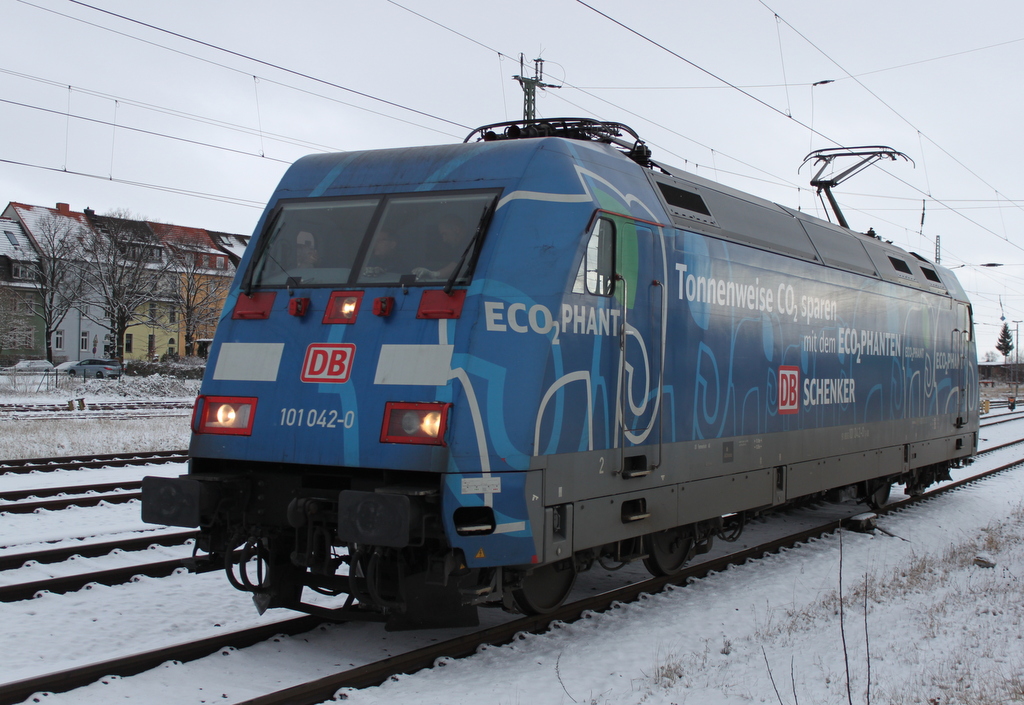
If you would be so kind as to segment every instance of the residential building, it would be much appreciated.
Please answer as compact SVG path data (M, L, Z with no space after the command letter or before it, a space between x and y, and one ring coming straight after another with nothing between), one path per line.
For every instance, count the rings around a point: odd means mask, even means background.
M99 356L150 359L188 354L204 355L248 236L152 222L113 215L102 216L87 208L81 212L72 211L67 203L58 203L54 209L11 202L2 214L14 233L5 250L0 242L0 283L24 292L47 290L36 275L17 283L12 274L27 271L7 262L23 261L45 264L61 242L67 245L60 253L64 259L73 256L77 261L78 283L68 281L64 291L74 295L73 306L58 310L60 319L49 326L54 363ZM32 356L45 357L46 324L36 317ZM28 259L17 260L21 253L13 243L18 240Z
M19 223L7 218L0 218L0 320L0 364L9 365L21 359L42 357L40 352L44 333L41 322L31 314L38 299L38 290L34 283L34 272L35 250Z

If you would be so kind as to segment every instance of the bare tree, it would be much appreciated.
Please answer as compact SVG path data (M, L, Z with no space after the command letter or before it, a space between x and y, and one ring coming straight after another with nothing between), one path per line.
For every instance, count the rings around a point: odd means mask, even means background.
M184 355L193 355L197 352L195 344L200 337L211 337L217 322L231 282L230 276L214 271L209 267L210 255L200 249L179 245L169 247L172 268L178 274L178 285L173 294L174 304L181 316L181 325L184 330Z
M51 213L40 220L34 228L32 233L37 251L37 260L31 264L39 295L32 305L32 314L40 320L44 329L46 359L53 362L52 336L60 327L71 308L78 304L83 290L83 244L86 240L88 231L73 219L57 216Z
M91 266L87 270L88 285L105 315L107 320L91 319L109 328L114 341L116 358L123 359L125 330L135 323L153 324L147 304L160 300L169 301L173 294L173 278L169 278L170 258L166 256L161 242L149 226L126 210L118 210L104 216L90 216L93 228L86 246L86 254Z

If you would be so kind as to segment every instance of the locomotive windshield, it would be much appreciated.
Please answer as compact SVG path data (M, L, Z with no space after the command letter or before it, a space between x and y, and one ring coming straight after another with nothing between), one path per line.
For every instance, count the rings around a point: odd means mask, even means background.
M353 285L376 286L419 283L436 284L453 279L454 284L468 283L489 208L497 197L494 191L473 191L363 197L348 199L322 199L283 203L269 229L250 275L249 287L303 286L308 287Z

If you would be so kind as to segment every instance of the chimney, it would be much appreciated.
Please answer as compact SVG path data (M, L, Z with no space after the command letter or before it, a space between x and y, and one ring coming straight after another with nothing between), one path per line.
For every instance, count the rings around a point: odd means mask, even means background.
M91 218L95 215L95 211L92 209L88 207L86 207L83 212L87 218Z
M62 203L58 202L56 205L58 212L63 213L70 213L70 207L68 203Z

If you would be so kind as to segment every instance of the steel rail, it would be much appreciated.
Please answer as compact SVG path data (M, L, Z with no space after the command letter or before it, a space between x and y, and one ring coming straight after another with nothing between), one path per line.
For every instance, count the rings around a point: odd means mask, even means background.
M1024 412L1009 412L1011 413L1000 414L995 416L991 416L981 420L983 421L987 421L987 423L979 422L979 428L986 428L1000 424L1007 423L1024 419ZM1001 418L1008 415L1011 418Z
M64 403L34 404L0 404L0 413L64 412L75 411L80 412L92 410L144 410L167 409L191 409L193 401L136 401L114 402L85 402L81 400L83 408L75 406L79 399L71 399Z
M104 556L118 549L125 551L137 551L144 550L154 545L165 546L183 545L197 536L198 532L192 530L135 537L96 543L88 543L48 549L26 553L0 555L0 571L16 569L31 561L41 564L50 564L64 561L74 556L89 558Z
M95 469L105 467L124 467L136 465L157 464L186 461L188 457L188 450L172 450L168 451L129 452L110 454L98 454L49 458L0 460L0 472L21 474L25 473L64 470Z
M323 622L320 618L302 616L274 623L214 636L187 643L152 650L126 657L112 659L97 663L24 679L0 685L0 705L13 705L23 702L37 692L66 692L92 683L105 676L114 675L125 676L137 674L154 668L168 661L186 662L207 656L229 646L243 648L262 642L279 634L294 635L309 631Z
M86 494L76 496L30 502L18 502L7 504L0 504L0 514L5 513L32 513L40 509L56 511L74 507L93 507L105 502L109 504L119 504L126 503L132 500L141 498L141 490L114 493L96 494L92 495Z
M78 590L92 584L98 584L109 586L124 584L136 576L143 576L156 578L169 576L178 569L187 567L188 558L178 558L159 562L135 565L75 575L44 579L23 583L0 586L0 602L13 602L30 599L40 592L49 592L61 594Z
M189 415L192 411L167 409L167 410L156 410L133 412L129 417L125 411L110 411L78 412L74 415L60 415L44 413L28 413L13 417L13 421L22 423L37 421L45 422L56 421L88 422L100 420L128 420L135 421L149 419L175 417L184 417Z
M137 490L141 488L141 480L126 480L106 483L57 487L45 487L26 489L0 491L0 502L19 502L33 498L55 497L62 495L83 495L90 492L112 492L116 490ZM6 511L4 505L0 505L0 512Z

